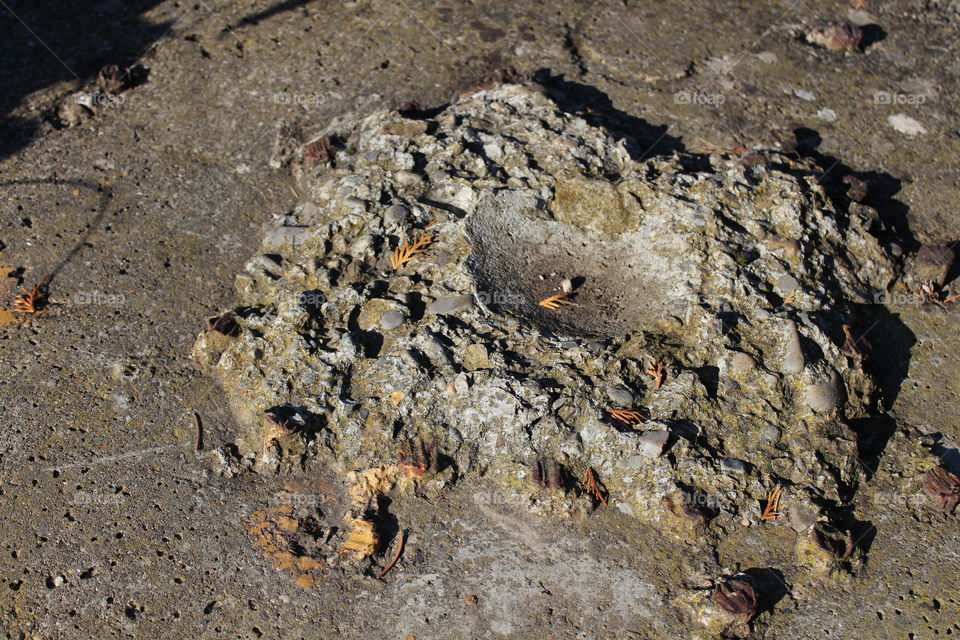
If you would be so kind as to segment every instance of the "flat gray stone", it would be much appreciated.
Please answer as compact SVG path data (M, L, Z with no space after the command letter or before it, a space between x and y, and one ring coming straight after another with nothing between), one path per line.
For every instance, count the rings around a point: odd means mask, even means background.
M470 294L463 295L439 299L430 304L425 311L429 314L439 315L456 313L468 309L474 305L474 296Z
M386 330L391 330L399 327L405 322L407 318L406 314L399 310L388 310L381 315L380 320L380 327Z

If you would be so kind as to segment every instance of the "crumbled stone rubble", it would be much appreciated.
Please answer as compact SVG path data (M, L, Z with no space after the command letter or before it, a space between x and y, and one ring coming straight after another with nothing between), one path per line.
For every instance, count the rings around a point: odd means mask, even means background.
M781 511L800 537L804 556L826 546L848 561L845 532L811 533L828 509L848 502L857 484L857 443L847 421L874 415L878 392L866 372L850 314L855 305L875 302L896 276L894 262L868 230L875 212L856 202L839 211L820 187L815 168L771 151L749 162L736 155L647 157L635 140L565 112L536 86L506 85L476 92L435 113L386 111L338 120L300 144L280 143L276 165L291 165L306 196L293 212L279 217L236 282L243 304L233 311L230 331L212 329L198 336L194 355L216 376L240 426L232 467L288 475L322 467L353 475L388 468L411 490L432 494L468 475L485 475L532 510L555 513L590 510L597 502L576 481L593 467L613 506L637 518L676 523L759 522L771 488L785 487ZM425 236L432 241L409 261L394 269L392 253ZM635 409L647 420L631 425L612 417L607 409ZM568 296L555 310L537 304L560 293ZM349 517L364 516L360 498ZM654 372L665 364L659 388Z

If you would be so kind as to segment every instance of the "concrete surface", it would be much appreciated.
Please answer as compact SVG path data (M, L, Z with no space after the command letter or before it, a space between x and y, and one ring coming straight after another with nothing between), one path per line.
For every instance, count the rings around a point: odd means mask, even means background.
M280 488L263 476L219 477L205 452L194 452L193 410L203 418L205 449L230 440L232 421L217 391L189 360L190 346L207 317L235 303L231 279L257 246L265 222L297 204L291 177L268 166L279 127L323 122L340 113L412 102L432 107L479 83L492 70L508 66L545 81L582 84L583 107L616 112L656 152L683 148L700 151L769 146L785 132L800 130L801 150L821 162L828 182L851 172L873 179L877 205L908 253L925 243L960 239L957 92L959 6L947 1L844 2L658 2L483 3L248 1L54 3L5 0L0 6L5 40L0 46L0 184L4 205L0 262L15 271L4 282L7 299L51 273L51 309L42 318L0 326L0 395L5 423L0 433L1 626L9 638L466 638L683 637L692 624L675 607L713 547L709 532L681 547L661 548L657 532L606 509L577 524L532 517L513 505L474 499L484 488L461 486L439 505L399 495L391 508L410 536L403 559L383 580L344 573L305 591L262 560L245 531L250 513L272 502ZM891 412L864 435L864 477L855 517L866 523L867 565L857 576L811 583L776 529L730 531L709 562L776 576L775 599L753 624L753 638L932 638L960 634L959 549L956 517L935 513L902 476L902 459L918 443L953 464L958 444L958 306L915 305L908 297L872 310L869 338ZM147 78L72 127L62 127L55 115L66 96L90 83L103 63L148 68ZM870 26L865 53L845 55L811 47L799 37L815 25L844 18ZM889 119L900 114L915 119L926 133L901 134Z

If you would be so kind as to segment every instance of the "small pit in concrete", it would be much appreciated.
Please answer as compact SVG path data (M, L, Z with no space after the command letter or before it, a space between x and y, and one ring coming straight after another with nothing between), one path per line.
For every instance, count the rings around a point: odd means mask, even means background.
M678 312L693 293L689 283L697 277L696 265L688 256L689 249L681 236L663 228L653 229L643 220L633 220L635 227L610 237L555 219L545 204L528 191L505 189L488 191L481 195L475 211L468 219L466 229L474 248L466 265L477 281L478 297L494 310L508 310L552 332L586 336L617 337L638 330L654 332L665 327L665 320ZM566 292L571 303L554 311L539 305L539 301Z

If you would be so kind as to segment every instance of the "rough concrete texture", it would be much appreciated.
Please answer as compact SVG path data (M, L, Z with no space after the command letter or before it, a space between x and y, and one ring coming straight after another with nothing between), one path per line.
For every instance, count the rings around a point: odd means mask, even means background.
M946 302L956 273L919 252L922 245L951 245L957 238L957 41L960 13L954 2L847 3L535 3L104 2L63 7L49 2L7 2L3 8L1 184L8 213L0 237L8 300L50 274L48 312L0 325L5 428L0 434L2 489L2 627L9 638L343 637L348 638L715 637L719 633L771 638L934 638L960 633L959 551L950 490L919 474L939 464L958 472L957 303ZM750 169L755 150L777 149L789 162L820 169L808 186L823 193L824 211L848 212L857 200L878 216L867 230L903 273L872 305L853 299L848 323L862 357L844 363L877 383L876 406L848 424L833 459L819 457L820 468L845 468L850 476L823 480L844 489L814 542L794 530L805 514L787 486L776 520L649 521L623 512L612 489L609 504L563 512L532 509L494 477L466 477L435 493L397 486L376 500L380 544L373 557L342 556L342 515L385 480L307 465L278 475L244 468L238 420L229 398L190 358L205 319L245 303L230 284L284 216L298 214L309 200L302 160L286 166L283 156L340 116L400 108L420 114L505 77L493 71L508 67L554 94L561 112L635 138L642 162L691 154ZM756 589L758 613L750 620L717 606L716 585L741 571ZM102 65L143 66L120 91L95 76ZM646 390L617 384L607 392L610 404L643 404ZM764 351L729 360L730 372L765 367ZM850 47L847 29L809 34L840 19L861 27L859 43ZM727 371L719 357L689 375L702 382ZM772 464L759 446L737 457L754 467ZM661 344L663 361L683 363L683 344ZM857 553L838 563L823 559L827 549L844 555L849 533ZM810 326L796 326L802 357L809 355ZM576 203L555 215L589 225ZM398 564L378 580L397 548L402 531L406 542ZM300 527L317 511L328 516L307 536ZM201 451L195 451L194 411L202 421ZM335 558L321 571L303 559ZM845 335L831 333L831 346L841 349ZM843 252L863 252L841 236Z

